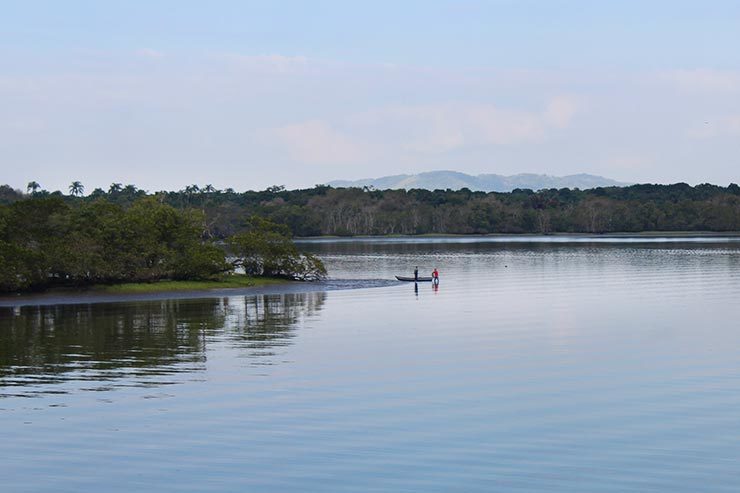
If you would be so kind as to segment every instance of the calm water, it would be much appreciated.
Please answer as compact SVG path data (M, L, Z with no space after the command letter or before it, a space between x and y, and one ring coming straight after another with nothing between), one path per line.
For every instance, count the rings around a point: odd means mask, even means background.
M0 474L2 492L258 491L459 492L520 491L584 492L607 491L739 491L740 479L740 243L733 240L620 242L442 241L317 242L303 245L324 257L332 276L341 281L390 279L419 265L422 274L440 268L441 286L402 284L364 289L183 300L0 308Z

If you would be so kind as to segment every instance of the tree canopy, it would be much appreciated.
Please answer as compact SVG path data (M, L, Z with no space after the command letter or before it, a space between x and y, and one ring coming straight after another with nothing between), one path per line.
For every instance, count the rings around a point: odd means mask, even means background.
M287 226L291 234L297 236L419 234L557 233L595 233L661 231L740 231L740 187L734 184L724 187L707 184L692 186L682 183L670 185L641 185L589 189L515 190L509 193L487 193L468 190L376 190L369 188L333 188L321 185L303 190L287 190L281 186L274 186L262 191L237 192L230 188L220 190L208 184L202 186L193 184L180 191L159 191L151 194L131 184L112 183L108 190L98 189L83 197L39 190L28 194L0 185L0 204L45 197L58 197L70 205L103 199L126 208L144 197L152 197L179 210L196 209L203 213L203 229L208 237L223 240L250 229L245 219L256 215Z
M487 193L468 190L381 190L319 186L303 190L286 190L281 187L271 187L263 191L234 192L217 190L208 194L201 191L161 192L162 200L175 207L195 207L204 211L210 234L217 238L227 238L246 229L243 218L256 215L287 226L295 236L337 235L341 236L402 234L589 233L662 231L740 231L740 187L733 184L727 187L706 184L695 186L680 183L672 185L641 185L580 190L574 189L518 190L508 193Z
M244 262L228 261L223 247L204 233L205 213L197 208L178 209L151 196L138 199L126 208L102 198L69 202L58 196L44 196L0 206L0 291L18 291L44 288L59 285L85 285L107 283L153 281L163 279L190 280L211 278L232 272ZM252 222L261 226L247 233L249 241L234 240L233 245L239 245L240 260L246 258L263 266L261 271L252 270L249 274L300 279L316 279L326 274L318 259L300 255L283 227L255 217Z
M304 280L313 280L323 278L326 274L326 270L321 261L312 255L300 253L289 237L289 228L284 225L277 224L257 216L252 216L247 222L247 230L231 237L229 242L233 253L237 256L237 263L247 274L254 275L286 277L292 277Z

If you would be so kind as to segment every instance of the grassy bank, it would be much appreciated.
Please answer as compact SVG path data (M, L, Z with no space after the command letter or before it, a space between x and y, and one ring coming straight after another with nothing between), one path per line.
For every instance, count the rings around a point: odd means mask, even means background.
M170 280L151 282L131 283L127 283L112 285L102 285L91 287L88 291L111 294L138 294L183 291L197 291L217 289L257 287L263 286L289 283L294 281L276 278L260 278L250 277L243 275L230 275L218 280L194 281L174 281Z

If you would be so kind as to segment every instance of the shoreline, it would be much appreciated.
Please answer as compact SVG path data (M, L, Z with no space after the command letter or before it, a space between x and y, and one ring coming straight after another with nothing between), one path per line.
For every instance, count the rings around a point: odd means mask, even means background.
M588 238L662 238L707 238L740 237L740 231L723 232L707 231L646 231L642 232L620 232L598 233L571 233L563 232L541 233L492 233L478 234L474 233L446 234L434 234L430 233L405 235L401 234L340 236L334 235L310 236L300 236L294 237L294 241L335 240L397 239L472 238L538 238L559 237Z
M236 274L226 276L219 280L163 280L151 282L138 282L103 285L96 285L80 288L64 288L58 289L59 293L69 290L73 292L86 292L104 294L135 294L169 292L200 291L216 289L247 288L286 284L293 282L301 282L288 279L269 277L250 277L243 274Z
M39 293L0 296L0 309L19 309L25 307L39 307L43 306L133 302L156 302L190 300L239 296L272 295L298 294L392 286L399 285L396 280L374 279L360 279L358 280L330 280L309 282L295 281L278 282L252 286L202 289L119 293L88 290L70 290Z
M84 295L110 295L151 294L196 291L207 291L215 289L248 288L285 284L293 282L300 282L289 279L273 277L252 277L242 274L225 275L221 279L201 280L176 280L166 279L151 281L129 282L123 282L107 284L96 284L77 286L59 286L37 291L23 291L0 293L0 301L7 298L47 296Z

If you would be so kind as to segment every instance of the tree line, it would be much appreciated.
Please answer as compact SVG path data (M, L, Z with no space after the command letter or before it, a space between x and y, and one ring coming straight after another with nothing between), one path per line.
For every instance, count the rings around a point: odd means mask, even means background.
M42 289L55 286L103 284L127 282L146 282L164 279L185 280L215 279L243 268L252 276L274 276L297 279L313 279L323 277L327 271L318 259L298 252L286 227L260 218L243 219L239 234L219 240L206 233L204 226L208 221L203 210L191 207L175 208L158 197L142 194L126 204L117 203L105 197L90 198L37 193L0 206L0 291L7 292Z
M210 185L191 185L179 191L146 192L133 185L112 184L107 190L97 189L83 197L84 186L79 182L71 183L68 194L44 191L37 182L31 182L26 193L0 186L0 203L56 197L69 204L90 203L102 199L125 208L146 197L151 197L180 211L200 211L203 233L207 238L226 239L247 229L245 218L255 215L285 226L294 236L347 235L540 233L597 233L663 231L740 231L740 187L734 184L725 187L707 184L692 186L682 183L670 185L641 185L588 189L552 189L536 191L521 189L508 193L476 192L468 190L377 190L370 188L334 188L321 185L303 190L288 190L277 185L261 191L237 192L230 188L221 191Z

